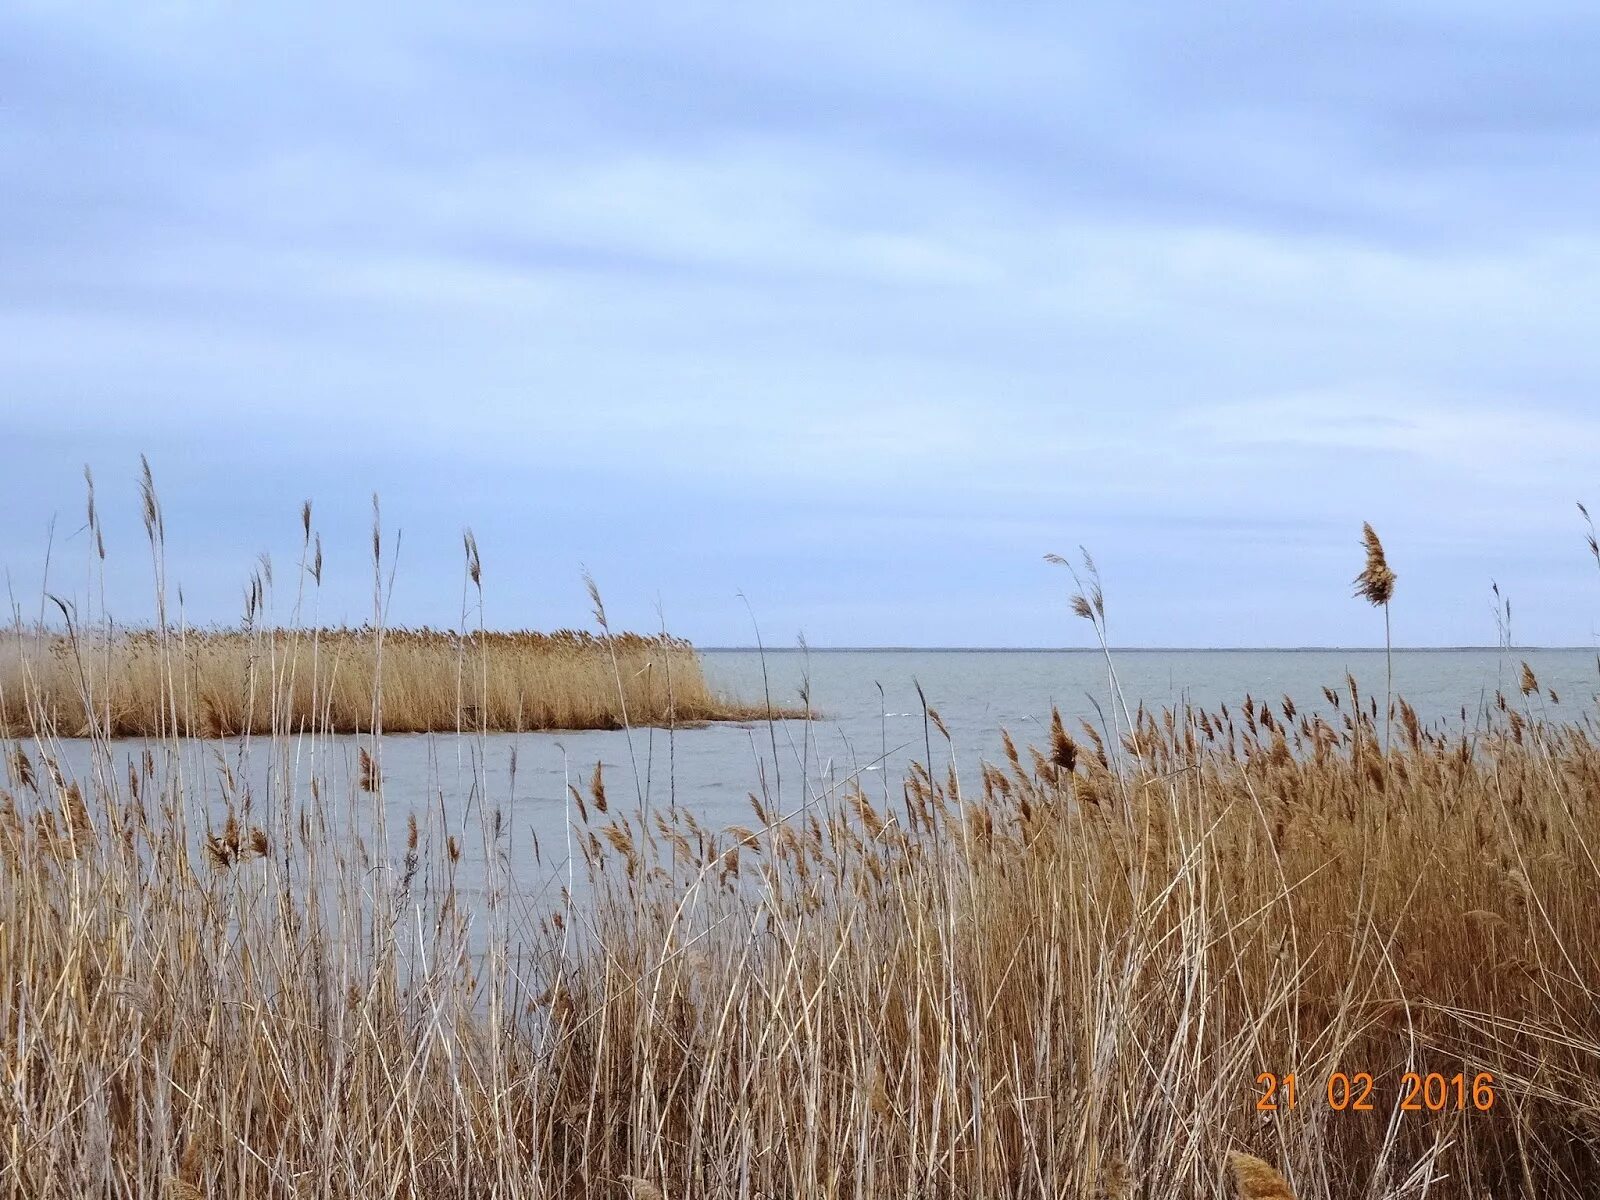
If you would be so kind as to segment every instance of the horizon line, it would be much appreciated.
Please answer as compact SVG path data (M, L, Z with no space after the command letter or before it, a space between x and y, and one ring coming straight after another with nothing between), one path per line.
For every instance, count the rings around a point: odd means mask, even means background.
M1100 647L943 645L937 646L900 645L858 645L802 646L786 645L695 645L696 652L830 653L1079 653L1100 655L1107 652ZM1111 646L1106 649L1113 653L1387 653L1384 646L1301 645L1297 646ZM1394 646L1394 653L1438 653L1477 651L1512 653L1550 651L1600 653L1600 645L1521 645L1505 646L1464 644L1435 646Z

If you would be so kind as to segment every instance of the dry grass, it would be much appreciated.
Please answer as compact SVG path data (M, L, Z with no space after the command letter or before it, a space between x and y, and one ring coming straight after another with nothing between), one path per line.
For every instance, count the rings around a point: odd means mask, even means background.
M619 810L600 771L573 798L568 862L525 848L476 778L477 803L394 814L385 801L380 737L362 737L360 770L341 781L321 747L328 699L299 710L268 687L266 735L213 764L179 746L180 720L137 751L113 742L114 674L76 673L93 749L74 777L48 718L10 744L0 793L0 1193L16 1197L769 1197L1069 1197L1075 1200L1295 1195L1302 1200L1594 1196L1600 1167L1600 743L1593 722L1552 725L1531 677L1475 729L1427 728L1401 700L1394 723L1350 683L1320 714L1246 699L1236 708L1128 712L1107 653L1113 731L1052 720L1048 744L960 776L951 758L916 765L892 804L851 788L813 796L793 812L753 795L749 825L709 829L683 804L646 814ZM1498 1102L1488 1111L1400 1113L1403 1072L1493 1073ZM1324 1090L1332 1072L1374 1075L1373 1112L1332 1111ZM261 638L272 681L315 654L313 635ZM1261 1072L1298 1077L1296 1109L1258 1112ZM169 639L147 669L163 681L187 677L186 644ZM1082 606L1104 644L1104 601L1088 560ZM406 701L387 652L376 710ZM580 880L554 897L529 880ZM265 756L267 771L243 771L243 754Z
M624 723L668 725L765 717L767 707L738 703L709 689L692 645L667 635L509 632L455 633L421 629L328 629L320 630L234 630L126 631L101 639L17 634L0 642L0 734L17 737L38 725L62 736L84 736L93 729L113 737L226 736L282 729L363 732L372 729L380 660L383 727L390 732L621 728Z
M512 849L498 815L471 826L435 808L392 830L359 792L248 796L227 775L197 779L162 747L124 758L107 742L88 779L67 779L43 738L13 750L0 814L0 1027L6 1031L0 1115L10 1195L491 1196L1218 1196L1238 1150L1282 1164L1299 1198L1590 1194L1600 1168L1600 949L1591 932L1600 892L1600 749L1590 728L1540 725L1508 701L1495 728L1471 734L1424 729L1402 704L1396 750L1382 753L1371 704L1349 691L1327 721L1284 705L1138 715L1117 745L1057 722L1049 748L984 767L969 787L949 769L917 767L888 811L857 791L822 797L786 816L754 797L749 827L708 830L684 807L644 820L606 803L598 776L574 806L576 858L591 883L586 903L535 903L515 885ZM1499 1101L1491 1112L1397 1114L1402 1071L1494 1072ZM1374 1113L1331 1112L1322 1089L1333 1070L1377 1076ZM1294 1112L1255 1112L1259 1072L1297 1073L1301 1100Z

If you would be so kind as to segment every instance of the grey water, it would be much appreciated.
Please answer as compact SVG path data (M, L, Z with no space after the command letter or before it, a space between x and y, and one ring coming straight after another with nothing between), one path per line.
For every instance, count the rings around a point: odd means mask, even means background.
M897 798L909 763L930 756L938 773L951 764L972 780L980 760L1001 761L1001 731L1008 729L1019 746L1044 745L1053 706L1075 731L1082 720L1108 731L1123 703L1155 709L1187 703L1237 707L1247 694L1277 706L1288 695L1302 712L1330 711L1321 689L1344 690L1347 675L1381 704L1386 682L1386 657L1381 650L1146 650L1096 651L708 650L701 657L712 687L745 700L792 708L809 701L817 719L711 725L697 728L475 735L389 735L381 747L382 801L393 826L411 813L436 813L455 823L496 811L524 852L515 856L518 886L538 891L563 874L571 810L569 784L586 795L594 766L601 763L612 811L678 805L709 827L754 823L748 796L754 793L780 811L789 811L856 783L872 797ZM1392 684L1427 723L1472 727L1499 688L1515 703L1556 719L1580 721L1594 714L1600 679L1595 650L1583 649L1396 650ZM289 779L302 802L313 765L347 798L354 797L361 738L331 737L267 754L261 740L186 743L186 780L214 805L222 801L222 765L267 797ZM64 767L90 771L90 746L80 742L60 747ZM1544 690L1525 699L1516 689L1523 660L1531 666ZM475 839L464 838L461 883L473 886ZM141 742L114 743L114 768L144 752ZM948 741L925 716L924 699L949 731Z

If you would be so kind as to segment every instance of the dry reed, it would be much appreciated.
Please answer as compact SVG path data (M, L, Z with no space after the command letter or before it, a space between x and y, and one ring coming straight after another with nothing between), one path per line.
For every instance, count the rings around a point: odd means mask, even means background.
M1316 712L1290 702L1131 713L1115 737L1085 725L1081 744L1054 715L1046 747L961 773L929 750L891 801L846 785L784 812L774 796L751 795L752 824L710 829L685 802L646 815L607 797L603 771L573 790L570 875L519 845L493 805L428 805L393 821L363 788L381 780L381 738L363 738L361 771L342 779L304 745L330 725L268 694L265 787L252 793L235 754L208 764L164 740L131 749L91 719L92 745L74 773L50 723L37 719L8 747L0 801L0 1189L13 1197L728 1197L1070 1197L1074 1200L1217 1197L1232 1185L1252 1200L1302 1200L1592 1196L1600 1173L1600 858L1600 733L1591 717L1552 725L1530 694L1500 697L1476 728L1424 724L1403 700L1392 750L1353 683ZM1497 1102L1485 1111L1401 1112L1403 1072L1493 1076ZM1334 1111L1323 1089L1336 1072L1374 1075L1373 1112ZM113 713L113 677L81 670L75 712ZM1299 1078L1299 1105L1260 1111L1262 1072ZM165 638L151 672L184 679L183 639ZM384 661L384 705L407 695ZM1104 605L1093 584L1084 602L1099 629ZM553 897L527 875L568 884ZM308 784L286 764L309 760Z
M1393 596L1397 576L1388 564L1384 549L1378 536L1370 523L1363 523L1363 543L1366 557L1364 567L1354 581L1357 596L1378 607L1389 604Z
M1600 948L1588 934L1600 892L1600 748L1593 725L1548 726L1508 701L1495 726L1470 732L1424 726L1401 700L1403 736L1389 755L1359 694L1322 713L1262 704L1138 714L1119 744L1086 751L1054 719L1047 751L982 766L977 785L919 763L889 808L852 788L785 815L757 796L751 826L709 829L685 805L644 818L607 802L600 772L578 796L572 839L588 900L539 902L516 885L503 824L480 806L481 828L438 808L412 813L391 844L350 782L243 798L230 770L207 781L170 750L124 752L103 741L85 777L71 778L45 735L12 745L0 808L0 1028L6 1029L0 1185L12 1195L495 1196L1216 1196L1240 1144L1284 1166L1300 1199L1587 1195L1600 1167ZM1494 1075L1499 1102L1488 1112L1398 1113L1406 1071ZM1332 1112L1322 1091L1333 1071L1376 1076L1374 1113ZM1256 1112L1260 1072L1296 1073L1302 1096L1294 1112ZM1271 1176L1233 1160L1246 1195L1276 1197Z
M1363 523L1364 567L1354 580L1355 595L1382 609L1384 616L1386 671L1383 748L1387 753L1393 710L1393 648L1390 615L1390 605L1393 597L1397 576L1389 565L1381 541L1370 523Z
M92 730L114 737L227 736L283 729L349 733L371 730L380 659L379 639L371 629L243 630L119 631L108 637L20 634L0 641L0 735L18 736L38 725L60 736L84 736ZM394 628L383 630L381 648L382 728L395 733L468 730L619 729L625 724L683 725L766 716L767 709L716 694L706 683L698 656L689 642L665 635L509 632L453 632Z

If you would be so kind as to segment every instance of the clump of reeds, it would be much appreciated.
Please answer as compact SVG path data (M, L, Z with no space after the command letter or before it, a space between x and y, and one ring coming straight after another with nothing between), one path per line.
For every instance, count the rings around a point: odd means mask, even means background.
M109 736L228 736L282 728L369 732L376 716L373 700L381 666L382 724L390 732L620 728L624 723L665 725L757 717L767 711L717 694L707 685L697 653L685 640L663 635L473 631L462 634L430 629L385 629L381 645L374 629L124 630L85 634L76 646L65 634L25 634L0 641L0 734L19 735L37 723L61 736L83 736L94 730ZM86 710L82 698L86 682L97 707Z
M67 737L220 737L288 730L333 733L620 729L630 725L690 725L710 721L807 715L794 709L748 704L717 694L708 684L693 645L664 631L651 635L612 631L593 580L584 576L602 631L494 631L482 626L483 558L471 530L463 534L465 580L460 631L388 625L382 536L377 496L372 499L373 619L365 628L314 628L298 623L307 592L323 584L323 549L308 500L300 509L301 552L293 622L276 628L264 620L273 583L272 560L263 555L247 583L243 620L237 628L191 628L168 620L165 521L149 462L141 458L140 507L155 569L155 622L143 628L97 621L57 599L61 627L16 625L0 642L0 736L18 736L36 729ZM93 477L86 470L88 526L99 561L105 557ZM478 629L469 626L468 587L477 591Z

